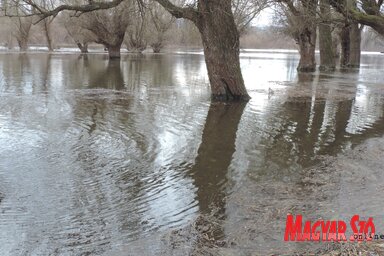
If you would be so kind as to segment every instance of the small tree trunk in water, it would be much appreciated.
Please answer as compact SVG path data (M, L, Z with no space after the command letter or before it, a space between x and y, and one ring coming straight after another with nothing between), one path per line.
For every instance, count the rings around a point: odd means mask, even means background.
M83 53L88 53L88 43L80 44L82 43L78 42L76 44L80 50L82 54Z
M152 43L151 46L153 50L154 53L160 53L162 48L163 48L163 47L162 43L158 43L158 42L156 43Z
M28 45L27 40L24 40L24 38L20 38L22 39L17 39L18 44L20 49L20 51L27 51L28 49Z
M326 20L325 19L326 23L324 22L319 25L319 38L320 60L320 65L319 69L322 70L335 70L335 63L334 52L332 41L332 37L330 25L328 24L328 20L330 14L330 8L329 1L327 0L320 0L320 11L322 15Z
M346 24L342 29L340 35L341 50L340 61L340 67L347 67L349 62L350 54L350 29L349 24Z
M352 23L350 29L350 53L348 66L356 68L360 67L361 47L361 30L358 23Z
M239 56L239 36L232 12L231 5L231 0L201 0L199 3L199 11L200 15L199 19L195 22L201 34L204 48L204 54L210 82L212 94L212 100L224 101L235 100L249 100L249 96L246 90L241 72Z
M53 44L52 39L50 32L50 27L49 20L45 19L43 22L44 26L44 30L47 42L47 45L48 49L50 52L54 50L53 48Z
M13 38L11 33L9 33L9 35L7 39L6 45L9 50L11 50L13 47Z

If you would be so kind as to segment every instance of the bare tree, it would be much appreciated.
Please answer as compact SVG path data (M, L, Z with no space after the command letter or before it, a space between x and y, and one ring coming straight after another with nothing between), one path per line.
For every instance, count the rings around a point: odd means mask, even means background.
M28 48L28 42L32 25L32 16L31 18L32 13L30 9L26 8L26 6L23 1L15 0L11 4L6 1L2 1L2 11L6 17L9 13L12 17L11 18L12 35L16 40L21 51L26 51Z
M32 25L32 18L30 17L13 17L11 18L13 25L13 27L12 34L15 38L21 51L25 51L28 50L28 41L30 36L30 32Z
M147 38L149 18L148 13L148 9L139 4L135 4L135 11L131 13L132 19L132 23L128 26L127 30L127 34L125 39L125 43L129 51L140 53L144 51L147 47L147 43L148 37Z
M51 25L54 20L56 16L50 16L40 22L46 39L47 46L49 51L53 51L54 49L54 45L53 38L51 32ZM42 0L41 2L41 6L46 9L53 8L54 6L54 0Z
M63 22L62 22L68 34L72 39L75 43L78 48L80 49L81 53L88 53L88 44L96 41L96 36L90 31L81 27L80 24L82 22L81 17L74 17L69 15L65 15Z
M232 3L232 7L236 25L240 34L243 34L254 18L256 18L259 13L266 8L269 7L272 1L268 0L234 0Z
M95 42L103 45L107 49L110 58L120 58L120 51L128 25L129 25L131 16L130 15L134 12L131 1L125 1L118 6L107 10L100 10L92 12L85 13L81 15L78 19L78 24L82 29L86 29L92 33ZM79 40L77 43L79 47ZM88 35L86 38L90 38Z
M159 53L164 46L167 35L167 33L175 22L175 18L166 11L158 3L154 2L149 6L150 19L151 23L150 21L149 29L151 37L150 38L150 45L155 53Z
M316 70L315 52L317 35L316 33L317 27L316 13L317 5L317 0L300 0L295 2L291 0L282 0L283 12L285 14L288 32L296 42L298 44L300 56L300 61L297 70L301 72L312 72Z
M250 98L245 87L240 65L239 50L239 35L232 9L233 0L197 0L182 6L175 3L169 0L152 0L157 2L161 5L176 18L182 18L187 19L193 22L200 32L202 39L204 50L204 54L210 82L213 100L227 101L230 100L247 100ZM117 19L121 21L120 26L113 26L113 33L101 26L99 20L95 19L89 23L88 29L97 34L101 33L106 36L98 36L99 42L107 46L110 53L110 57L116 57L120 55L120 48L125 32L121 31L128 23L123 22L119 17L122 17L121 13L112 13L108 17L113 20ZM90 1L85 4L76 5L66 4L58 6L53 9L47 10L30 0L26 0L28 4L34 8L39 15L40 19L56 15L60 12L66 10L74 11L83 13L112 8L130 2L122 0L114 0L107 2ZM144 0L138 0L141 4Z

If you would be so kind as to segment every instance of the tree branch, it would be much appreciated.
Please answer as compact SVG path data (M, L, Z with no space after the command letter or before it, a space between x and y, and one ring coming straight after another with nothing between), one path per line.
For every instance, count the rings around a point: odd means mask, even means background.
M175 5L168 0L154 0L156 1L161 5L176 18L183 18L188 19L194 22L197 22L198 16L198 12L195 8L191 7L180 7Z
M48 10L38 5L31 0L25 0L24 2L31 6L35 11L34 13L23 15L24 16L38 16L39 18L34 24L38 23L42 20L48 17L52 16L54 17L59 13L66 10L79 12L82 13L90 12L98 10L107 9L112 8L117 6L125 0L114 0L110 2L92 2L92 0L89 4L81 5L61 5L51 10ZM19 15L10 15L6 14L5 16L12 17L17 16L21 16Z
M291 0L281 0L278 2L282 2L286 4L286 5L292 13L292 14L296 16L300 16L301 15L300 11L298 11Z
M347 19L351 19L360 23L364 25L370 26L372 28L377 32L382 35L384 35L384 17L379 14L372 15L372 14L365 13L361 11L355 7L346 7L345 1L341 0L331 0L330 2L331 6L335 8L338 12L344 15Z

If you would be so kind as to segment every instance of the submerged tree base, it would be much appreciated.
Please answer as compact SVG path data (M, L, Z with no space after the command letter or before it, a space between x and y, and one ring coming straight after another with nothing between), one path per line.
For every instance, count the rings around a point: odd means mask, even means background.
M360 68L360 64L349 64L345 67L350 68Z
M299 66L297 69L298 72L315 72L316 70L316 66Z
M234 102L248 102L251 98L248 94L244 95L235 95L221 94L219 95L215 94L211 94L211 100L215 102L229 102L227 101Z
M334 66L330 66L320 65L319 67L319 71L331 72L336 70L336 67Z

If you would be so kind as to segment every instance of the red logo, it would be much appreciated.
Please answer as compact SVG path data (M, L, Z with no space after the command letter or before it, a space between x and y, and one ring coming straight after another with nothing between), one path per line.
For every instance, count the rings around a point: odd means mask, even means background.
M333 242L347 241L347 224L342 220L318 220L314 222L308 220L303 223L302 215L292 216L294 215L287 215L284 241L288 241L303 242L307 241L314 242L328 242L335 241ZM354 215L351 219L349 225L351 229L351 234L348 241L370 241L375 238L375 226L373 222L373 218L369 217L366 221L360 219L360 215Z

